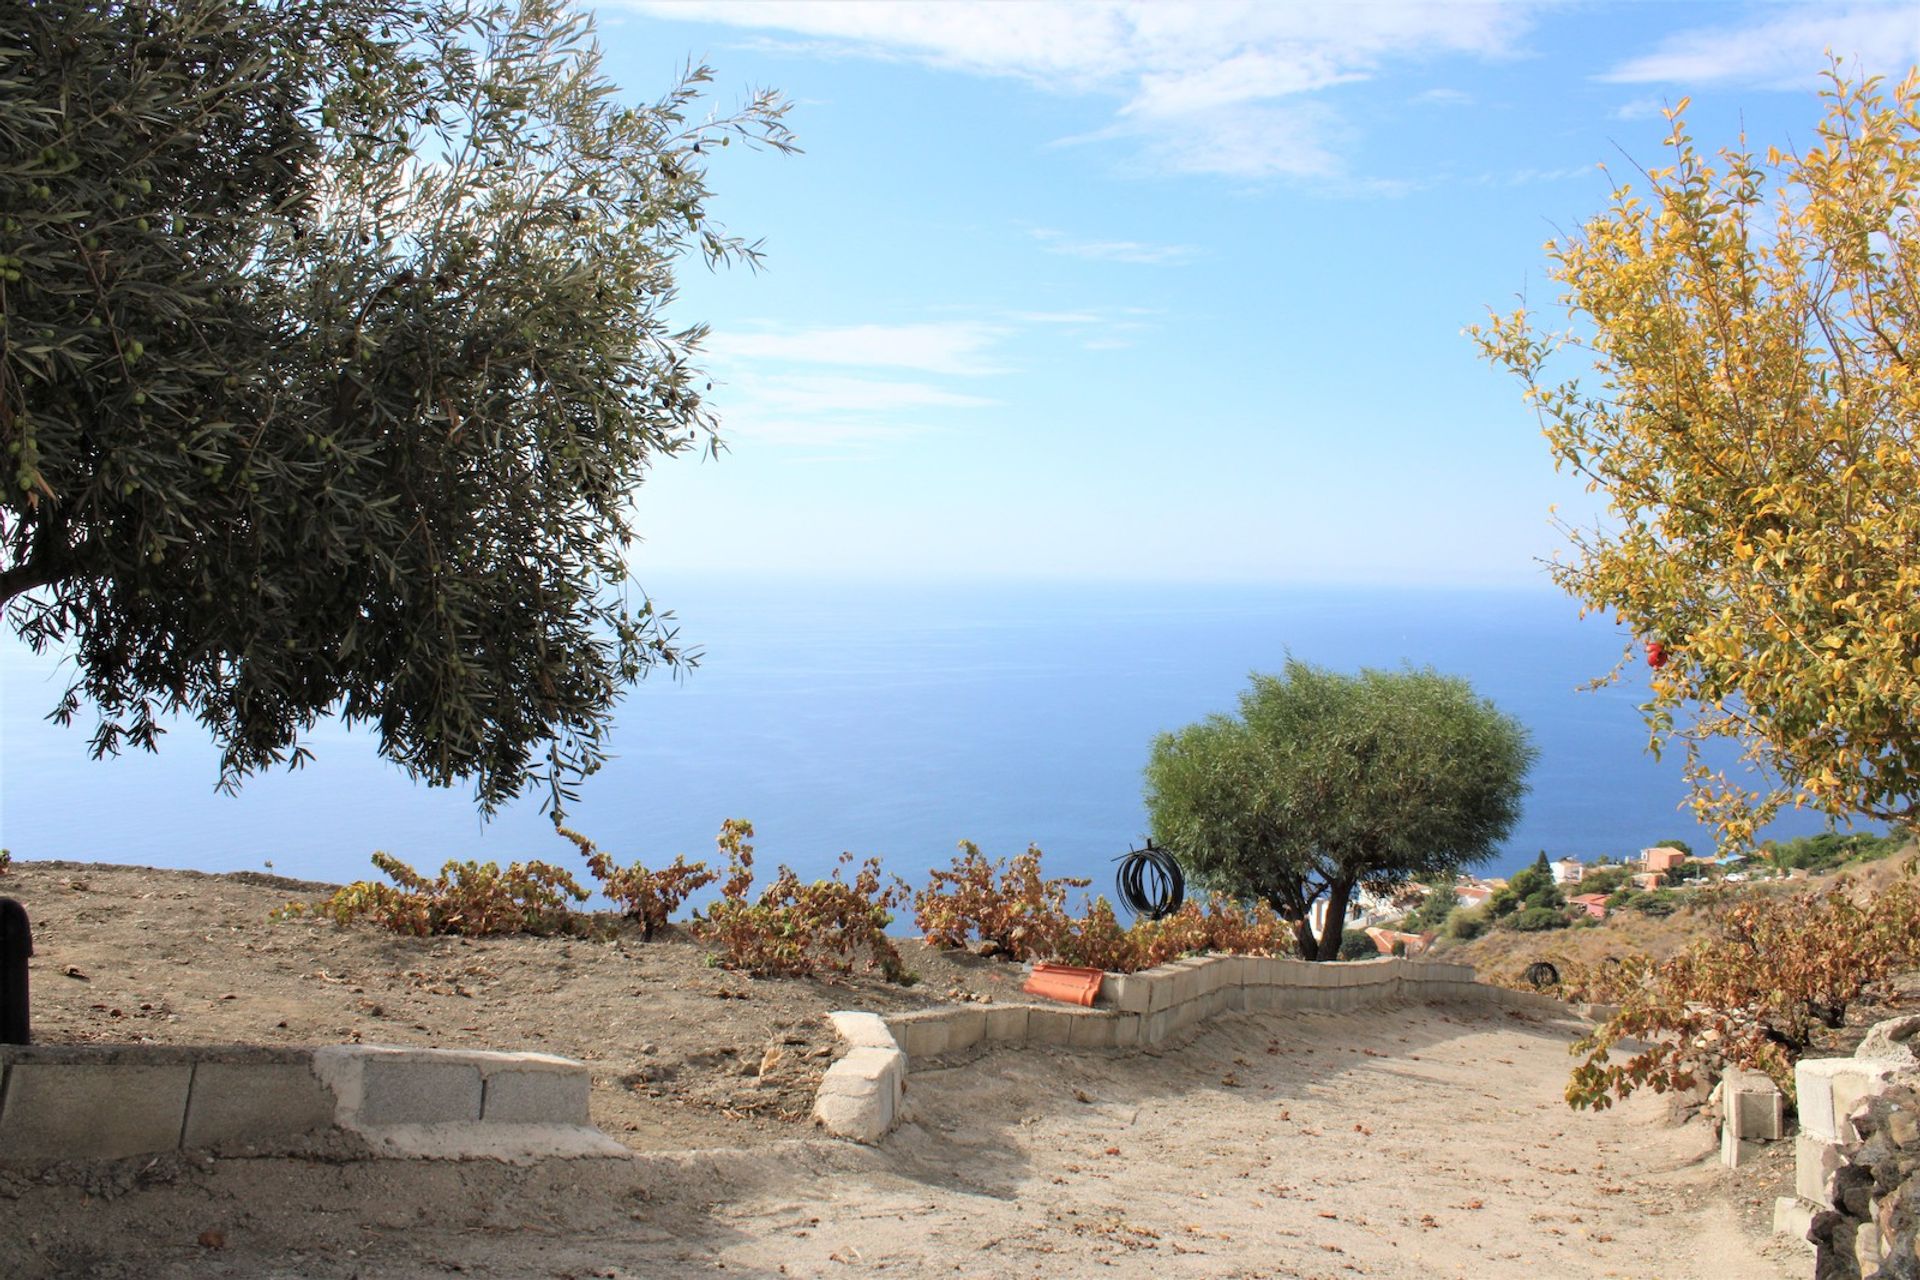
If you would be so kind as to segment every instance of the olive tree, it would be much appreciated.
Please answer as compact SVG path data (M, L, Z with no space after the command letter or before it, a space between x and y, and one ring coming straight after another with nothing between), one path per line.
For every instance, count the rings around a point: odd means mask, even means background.
M1466 681L1426 670L1364 670L1350 677L1289 659L1281 676L1255 674L1236 715L1218 715L1155 739L1146 773L1146 797L1154 838L1178 855L1195 877L1220 893L1264 901L1293 925L1303 958L1336 959L1349 904L1357 886L1383 890L1410 880L1445 875L1490 858L1516 822L1535 751L1523 726L1474 693ZM1313 907L1325 899L1324 925L1317 936L1312 926Z
M716 444L715 423L695 361L703 329L668 322L677 265L696 254L712 265L757 255L708 219L707 159L734 140L790 150L779 98L763 92L730 117L695 117L706 69L694 68L652 105L627 105L601 74L589 24L557 0L473 4L450 0L51 0L9 7L0 32L0 425L8 478L0 505L0 606L29 646L69 652L77 674L54 714L95 708L94 754L156 744L164 715L194 715L222 748L222 786L270 764L305 760L302 735L329 713L374 730L381 752L433 786L468 781L486 811L538 781L557 806L600 761L611 709L630 680L691 661L664 615L627 582L635 491L653 461Z

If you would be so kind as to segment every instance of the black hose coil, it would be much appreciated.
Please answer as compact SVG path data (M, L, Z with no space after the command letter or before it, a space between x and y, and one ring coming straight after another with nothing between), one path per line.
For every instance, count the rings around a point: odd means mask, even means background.
M1135 916L1157 921L1177 912L1184 901L1184 875L1178 863L1168 851L1157 846L1149 839L1144 848L1132 850L1117 860L1120 864L1116 879L1116 888L1120 900Z

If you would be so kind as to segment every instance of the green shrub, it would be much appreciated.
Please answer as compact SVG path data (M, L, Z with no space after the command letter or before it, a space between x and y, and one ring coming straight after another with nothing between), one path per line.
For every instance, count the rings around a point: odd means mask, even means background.
M1546 907L1532 906L1519 911L1503 922L1503 927L1522 932L1535 932L1568 927L1568 921L1565 912Z
M1348 929L1342 932L1338 956L1340 960L1349 961L1379 958L1380 952L1374 940L1362 930Z
M1456 911L1449 917L1447 933L1450 938L1461 941L1469 941L1484 934L1490 926L1490 913L1487 905L1476 908Z

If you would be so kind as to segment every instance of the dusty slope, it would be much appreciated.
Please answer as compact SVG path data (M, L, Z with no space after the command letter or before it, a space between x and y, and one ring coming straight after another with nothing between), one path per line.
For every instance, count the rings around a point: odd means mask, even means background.
M1462 1009L1403 1008L1364 1013L1223 1018L1177 1050L1109 1056L1000 1051L912 1078L913 1122L879 1151L819 1140L736 1153L551 1164L525 1171L484 1164L165 1163L82 1188L0 1178L0 1257L34 1259L20 1275L398 1277L450 1275L576 1277L963 1275L993 1277L1167 1276L1515 1280L1612 1276L1672 1280L1764 1280L1808 1274L1807 1255L1742 1231L1733 1204L1762 1192L1713 1162L1705 1130L1664 1128L1657 1101L1595 1115L1570 1113L1560 1101L1569 1029ZM205 1231L219 1232L220 1248L195 1243Z
M269 924L268 913L289 900L321 897L330 887L245 873L221 875L65 862L25 862L0 877L0 894L22 900L31 916L37 953L32 968L34 1037L47 1043L110 1042L310 1044L354 1042L552 1052L584 1060L593 1067L595 1123L637 1150L750 1145L803 1135L819 1076L840 1046L820 1016L829 1009L919 1007L963 991L1004 998L1016 993L1021 974L1010 966L943 956L912 942L902 948L922 982L906 989L863 974L835 981L755 981L709 966L707 951L680 933L645 945L630 925L605 940L511 937L477 939L400 937L363 924L345 929L311 920Z

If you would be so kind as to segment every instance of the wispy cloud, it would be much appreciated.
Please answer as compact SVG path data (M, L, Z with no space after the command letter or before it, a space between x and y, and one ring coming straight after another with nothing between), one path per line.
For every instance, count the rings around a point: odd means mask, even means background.
M802 41L815 54L915 61L963 73L1019 79L1051 92L1104 96L1118 103L1108 126L1068 141L1129 143L1137 162L1159 172L1207 173L1238 178L1345 182L1345 123L1319 93L1372 78L1391 62L1454 55L1485 59L1507 56L1530 20L1532 6L1524 2L1431 4L1400 0L1354 5L1325 1L1279 4L1254 0L1199 4L1148 3L1141 0L1028 0L1019 4L956 0L935 4L881 4L844 0L621 0L655 16L714 22Z
M715 357L728 361L767 360L850 367L907 369L943 375L976 376L1000 371L985 353L1008 334L1003 326L958 322L890 325L862 325L794 330L727 331L713 334L706 346Z
M1160 244L1129 240L1102 240L1078 238L1052 228L1031 228L1029 233L1047 252L1085 259L1143 265L1174 265L1190 261L1199 253L1194 246L1179 244Z
M1797 5L1762 11L1759 20L1696 28L1669 36L1650 52L1613 67L1598 78L1615 83L1662 83L1686 86L1732 82L1770 88L1807 89L1813 71L1823 66L1828 51L1867 71L1899 75L1920 60L1920 9L1910 4Z
M1471 105L1475 100L1472 94L1452 88L1436 87L1424 91L1413 96L1411 102L1421 105L1460 106Z

